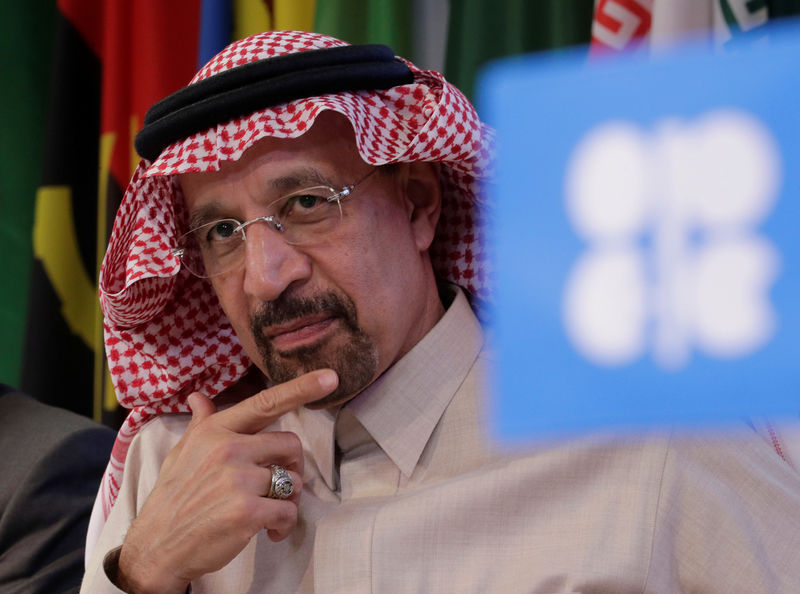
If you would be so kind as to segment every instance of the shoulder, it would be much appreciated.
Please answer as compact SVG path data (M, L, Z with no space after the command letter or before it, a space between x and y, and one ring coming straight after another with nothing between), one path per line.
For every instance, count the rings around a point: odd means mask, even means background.
M675 433L671 439L669 455L665 468L665 478L677 484L692 483L696 488L728 490L732 501L751 499L756 499L767 490L776 489L785 493L800 504L800 474L781 458L765 440L752 429L743 424L720 431L708 431L701 433Z
M114 431L92 420L66 410L43 404L26 395L12 392L0 396L0 448L5 454L0 461L0 468L4 477L3 483L19 485L33 474L52 468L55 472L68 468L84 469L88 467L105 467L115 436Z
M83 549L89 515L114 441L114 432L91 420L67 411L43 404L29 397L16 393L8 393L0 397L0 445L4 454L0 461L0 535L0 583L5 591L66 591L71 584L77 589L83 569Z
M0 433L0 439L4 442L13 438L17 442L22 439L44 443L59 439L66 435L85 430L100 429L101 433L105 432L113 433L111 430L90 419L67 410L45 404L27 395L17 392L8 392L0 396L0 424L4 430Z
M685 591L793 591L800 579L796 558L800 545L800 475L785 462L751 429L743 426L720 432L705 432L701 434L673 434L665 461L659 499L648 584L655 591L671 590L668 586L677 577Z

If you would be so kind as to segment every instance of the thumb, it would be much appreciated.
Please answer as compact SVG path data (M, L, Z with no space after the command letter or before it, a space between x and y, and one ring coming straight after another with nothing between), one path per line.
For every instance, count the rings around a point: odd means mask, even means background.
M195 427L202 421L217 412L217 408L211 399L199 392L192 392L187 399L187 403L192 413L192 418L186 430L176 445L169 453L162 464L162 471L167 470L173 465L182 452L184 444L191 434L191 430Z
M192 412L192 418L190 426L193 426L217 412L217 408L211 399L199 392L193 392L187 397L187 402Z

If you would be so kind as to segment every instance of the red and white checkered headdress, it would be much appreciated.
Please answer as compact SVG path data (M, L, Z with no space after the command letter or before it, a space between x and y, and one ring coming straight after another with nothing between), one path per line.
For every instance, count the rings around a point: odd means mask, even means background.
M120 404L132 410L120 431L100 493L106 517L119 490L124 460L132 437L147 420L163 412L188 412L185 397L194 390L213 396L240 379L251 364L218 303L210 283L185 272L170 251L181 232L186 212L174 174L218 170L221 161L235 161L260 138L295 138L309 129L319 114L328 109L346 116L354 128L358 151L366 163L377 165L400 162L435 161L442 163L443 211L430 256L439 275L482 297L487 292L478 234L478 184L487 171L491 132L479 120L469 101L437 72L421 70L398 57L410 68L414 82L382 90L340 92L298 99L220 123L167 146L153 162L141 160L119 208L101 272L100 298L105 317L105 343L110 371ZM292 53L349 45L328 36L303 32L276 31L258 34L231 44L201 69L191 82L204 81L237 66Z

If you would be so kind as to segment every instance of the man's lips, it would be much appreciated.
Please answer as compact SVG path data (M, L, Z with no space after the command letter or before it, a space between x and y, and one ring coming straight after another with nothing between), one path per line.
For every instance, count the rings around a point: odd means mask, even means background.
M325 313L303 317L284 324L264 328L264 335L276 350L285 351L308 345L322 338L330 327L338 319Z

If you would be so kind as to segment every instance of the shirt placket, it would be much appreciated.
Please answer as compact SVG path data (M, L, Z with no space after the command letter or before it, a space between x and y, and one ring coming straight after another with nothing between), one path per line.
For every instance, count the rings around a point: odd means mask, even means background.
M341 504L336 511L326 516L319 524L316 531L314 579L316 592L371 592L376 569L373 565L373 535L377 516L387 498L396 494L401 477L400 471L349 410L343 409L339 414L336 430L338 481Z

